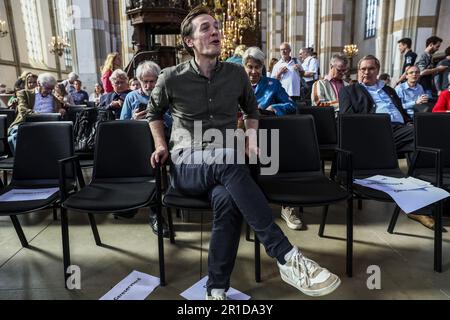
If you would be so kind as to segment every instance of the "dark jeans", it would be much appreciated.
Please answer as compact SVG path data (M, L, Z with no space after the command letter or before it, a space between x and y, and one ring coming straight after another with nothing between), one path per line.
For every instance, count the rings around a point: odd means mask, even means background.
M392 125L394 141L396 148L398 154L411 154L415 151L414 140L414 126L410 125L397 124L393 123Z
M242 218L249 224L265 248L268 255L278 260L281 264L285 263L284 257L293 247L276 223L273 222L272 212L263 193L251 177L248 167L244 164L226 164L225 159L234 159L234 149L216 149L214 154L209 150L184 151L183 157L174 162L172 186L184 194L193 196L208 195L214 212L214 218L210 243L208 264L209 268L209 279L207 285L208 289L229 289L230 283L230 277L235 263L241 232ZM187 157L196 159L198 164L188 164L182 163Z

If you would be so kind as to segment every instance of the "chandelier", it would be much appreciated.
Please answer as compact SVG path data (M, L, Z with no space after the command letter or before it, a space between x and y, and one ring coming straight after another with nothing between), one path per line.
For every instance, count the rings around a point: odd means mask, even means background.
M61 57L63 55L66 48L70 47L70 44L63 38L59 36L55 37L56 36L53 36L50 43L49 42L50 53L57 55Z
M243 35L246 30L257 30L259 23L261 14L258 10L257 0L217 0L213 1L203 1L203 5L207 5L213 8L216 18L220 23L220 30L222 38L222 50L221 55L223 60L232 55L233 55L235 48L243 42Z
M358 55L359 51L359 50L356 44L348 44L350 45L345 45L343 51L349 59L352 59L353 57Z
M6 21L0 20L0 38L5 37L7 36L8 32L6 26Z

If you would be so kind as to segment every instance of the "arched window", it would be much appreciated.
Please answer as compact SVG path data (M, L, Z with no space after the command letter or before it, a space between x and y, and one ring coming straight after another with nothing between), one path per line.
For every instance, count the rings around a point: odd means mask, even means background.
M377 12L377 10L378 0L366 0L366 14L365 33L365 37L366 39L375 37L376 35Z
M68 0L54 0L54 6L57 28L58 35L65 39L70 45L71 41L71 32L74 27L72 18L73 12L68 12L72 9L68 6ZM66 47L64 51L64 59L66 67L72 67L73 63L72 56L72 51L70 47Z
M26 36L27 48L28 55L30 60L36 62L43 63L43 57L42 40L40 30L40 25L38 17L38 12L36 2L36 0L20 0Z

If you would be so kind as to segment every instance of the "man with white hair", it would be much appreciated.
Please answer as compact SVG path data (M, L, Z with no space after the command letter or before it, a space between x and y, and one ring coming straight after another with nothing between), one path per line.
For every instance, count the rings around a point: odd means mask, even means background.
M79 78L79 75L74 72L70 72L72 73L69 73L68 78L62 82L64 85L66 90L69 95L72 95L72 93L76 92L75 83Z
M113 87L113 92L107 94L102 96L100 100L99 108L105 110L110 110L114 115L116 119L119 119L121 114L123 105L127 95L132 91L129 88L128 78L126 73L122 69L118 69L114 71L109 79Z
M22 90L17 93L18 100L17 117L10 127L8 139L12 152L15 150L16 138L18 125L24 121L27 114L36 113L61 113L61 115L65 115L65 110L60 102L52 93L53 90L57 83L56 78L51 74L45 73L38 76L37 87L33 90Z

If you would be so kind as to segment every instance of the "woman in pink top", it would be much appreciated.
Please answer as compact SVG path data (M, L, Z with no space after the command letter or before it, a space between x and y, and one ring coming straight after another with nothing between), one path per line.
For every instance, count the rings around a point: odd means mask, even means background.
M444 90L446 91L442 91L436 104L434 108L433 107L433 112L450 112L450 90Z
M114 92L114 90L111 83L109 79L111 76L114 70L121 68L122 62L121 56L118 52L109 53L105 61L102 71L102 76L101 78L103 86L105 93L109 93Z

